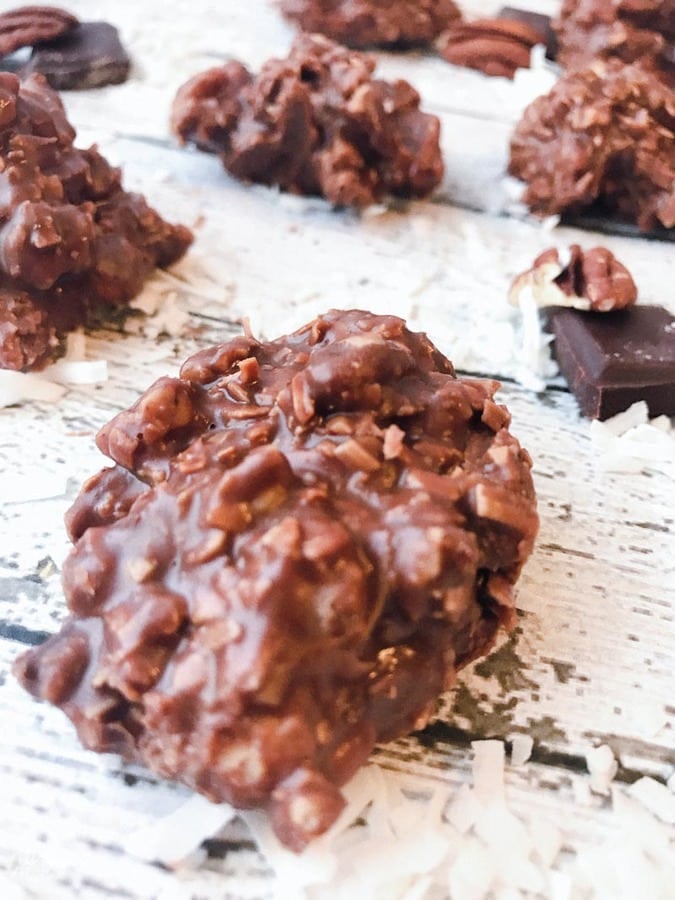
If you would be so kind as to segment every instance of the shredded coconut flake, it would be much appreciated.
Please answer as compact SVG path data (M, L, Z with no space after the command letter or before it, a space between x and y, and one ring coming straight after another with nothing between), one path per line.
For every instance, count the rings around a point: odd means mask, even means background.
M593 420L590 425L591 442L599 453L598 462L605 471L625 473L638 473L647 468L669 468L675 465L675 430L667 417L661 416L649 421L647 404L643 401L639 401L626 410L611 418L604 421Z
M654 815L663 821L671 825L675 825L675 797L667 786L649 777L643 777L632 784L628 790L629 794L640 802Z
M123 842L123 848L128 854L143 860L162 863L176 868L193 853L205 839L212 836L230 822L236 814L234 809L227 804L214 804L199 794L195 794L171 813L128 835Z
M512 766L519 767L524 765L530 758L534 746L534 742L531 736L522 734L515 734L511 739L512 748L510 761Z
M106 381L108 376L107 360L72 360L64 359L56 362L45 371L45 378L62 385L85 385L101 383Z
M474 757L472 765L475 795L480 802L488 804L504 797L504 770L505 750L503 742L496 740L486 740L482 741L473 741L471 746L474 752Z
M590 774L590 785L592 792L609 796L611 783L615 776L618 769L618 764L611 749L608 745L602 745L596 748L589 749L586 754L587 767Z
M47 380L44 376L34 373L24 373L7 370L0 370L0 407L6 407L34 400L55 403L61 399L65 392L64 388Z
M293 854L278 841L264 813L245 811L237 814L247 823L260 850L275 874L276 900L436 900L523 900L527 897L567 900L583 896L587 900L632 900L636 896L665 899L672 884L671 844L665 823L672 821L675 798L666 786L645 777L626 790L610 783L617 764L607 745L587 751L591 781L610 796L613 830L610 839L584 847L576 856L563 854L564 828L539 816L521 818L508 808L504 780L504 743L493 740L473 742L473 786L463 785L448 804L446 789L370 765L362 769L344 788L347 806L332 828L300 854ZM197 795L170 814L126 839L124 849L140 858L176 865L193 857L196 846L231 820L236 812L226 805L214 806ZM523 755L530 741L523 741L519 753ZM588 786L588 782L576 777L573 782Z
M517 380L525 387L535 391L543 391L546 385L546 380L555 376L558 372L558 367L551 357L550 346L553 339L552 335L544 332L541 325L538 305L533 293L531 286L526 286L519 293L518 299L521 316L521 344L520 363L516 375Z

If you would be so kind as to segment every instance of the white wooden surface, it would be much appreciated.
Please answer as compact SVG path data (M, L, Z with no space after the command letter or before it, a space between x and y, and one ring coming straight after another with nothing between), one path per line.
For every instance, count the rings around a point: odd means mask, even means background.
M64 96L81 145L96 141L105 155L123 167L126 186L143 191L167 218L193 224L198 238L187 260L148 286L146 296L163 293L190 316L182 336L153 338L151 322L138 336L103 330L88 338L89 356L108 359L109 381L98 386L70 388L57 406L36 402L0 410L0 776L0 869L30 897L237 898L266 896L271 875L239 825L228 838L238 848L198 872L178 876L132 860L119 850L122 836L162 810L169 810L185 792L80 749L64 716L32 702L7 674L12 658L41 633L54 631L65 612L58 571L67 548L61 519L84 477L104 464L92 441L97 429L160 374L174 372L186 354L238 332L243 315L261 335L280 334L332 305L400 313L416 328L425 329L463 370L506 378L501 396L513 412L513 429L534 458L541 517L540 541L518 587L519 628L488 660L476 663L439 707L439 719L420 739L415 736L377 751L377 762L455 787L469 779L469 739L529 734L535 739L534 762L507 773L509 796L518 812L564 824L566 847L572 854L612 833L611 809L599 797L580 805L588 747L607 743L618 757L622 782L646 773L666 781L675 767L675 464L664 463L630 475L605 472L572 397L558 386L536 395L511 380L518 370L519 322L505 300L509 279L551 243L605 244L613 249L634 273L643 301L674 307L675 261L672 244L558 228L552 232L533 221L476 211L501 209L502 175L509 131L522 105L521 86L459 70L425 56L381 57L383 73L408 77L442 119L447 176L435 200L357 215L232 182L215 158L178 148L167 133L167 113L175 89L186 77L228 55L256 64L286 48L292 34L266 0L152 3L71 1L67 6L87 19L104 18L117 24L136 61L133 77L125 86ZM474 1L463 8L488 13L501 4ZM555 2L529 5L550 12Z

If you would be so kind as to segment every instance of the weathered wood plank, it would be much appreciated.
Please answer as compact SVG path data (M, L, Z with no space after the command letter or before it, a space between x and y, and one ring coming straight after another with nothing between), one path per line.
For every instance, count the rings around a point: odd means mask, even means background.
M39 897L70 898L75 891L81 898L132 897L139 900L163 898L234 897L246 900L270 895L269 871L260 855L251 848L247 829L237 822L222 834L234 852L220 853L197 871L173 874L127 856L122 849L123 837L177 807L189 794L184 789L159 782L136 767L124 766L113 756L98 757L79 748L67 720L54 708L29 703L6 670L21 645L0 639L0 711L5 721L11 716L13 731L0 731L0 775L3 787L3 802L0 806L0 868ZM617 825L603 798L588 796L588 775L531 762L523 768L507 767L506 786L509 806L525 823L546 822L562 830L565 852L570 855L608 839ZM441 745L427 750L414 737L380 748L373 757L381 766L404 772L419 789L442 784L450 797L471 780L469 749Z

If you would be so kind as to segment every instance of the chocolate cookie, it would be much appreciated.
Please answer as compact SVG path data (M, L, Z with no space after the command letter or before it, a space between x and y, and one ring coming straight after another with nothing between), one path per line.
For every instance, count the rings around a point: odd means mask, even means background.
M421 112L419 95L409 83L400 79L392 83L372 78L376 63L370 57L347 49L319 35L302 35L296 40L287 59L267 61L257 78L235 61L196 76L179 90L172 108L171 127L182 141L196 143L201 149L219 154L227 171L242 180L279 186L283 190L301 194L323 196L337 206L366 206L386 196L421 197L428 195L442 179L443 165L439 143L440 125L438 117Z
M659 225L669 229L675 226L675 102L672 91L650 71L639 65L625 65L618 60L611 60L588 69L566 73L548 94L528 105L511 139L509 173L527 183L522 199L534 212L546 215L595 209L636 224L645 231Z
M86 747L119 753L218 801L267 808L280 839L297 851L332 824L344 804L339 788L363 764L375 745L425 725L441 691L451 686L457 670L490 648L500 627L514 622L513 586L532 547L538 525L529 456L508 431L509 412L493 400L496 382L456 378L451 363L422 335L410 332L399 318L333 310L290 336L264 343L246 335L195 355L183 365L179 378L162 378L98 434L98 445L115 463L86 484L66 519L75 546L64 566L63 585L71 615L60 632L16 661L15 673L31 694L59 705L73 721Z
M595 59L617 58L627 63L638 62L658 73L673 85L675 81L675 0L574 0L564 0L558 17L554 22L559 47L558 60L567 69L585 68Z
M23 369L38 368L59 352L59 338L108 306L124 304L136 295L155 266L167 266L182 256L193 238L187 228L166 224L141 195L122 189L120 170L111 166L94 147L82 150L74 146L75 132L67 120L61 100L40 75L31 75L21 83L16 75L0 72L0 368Z
M306 32L318 32L348 46L356 48L380 47L403 48L430 44L451 23L460 19L461 13L453 0L279 0L283 14Z

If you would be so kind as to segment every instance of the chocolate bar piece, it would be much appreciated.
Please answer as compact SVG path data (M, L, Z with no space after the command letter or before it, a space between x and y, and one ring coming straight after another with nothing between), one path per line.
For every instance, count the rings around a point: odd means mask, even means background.
M547 311L548 329L554 334L554 353L561 370L578 401L583 414L591 418L606 419L624 410L636 401L645 400L651 415L675 415L675 318L663 307L638 305L607 313L584 312L556 306Z
M547 15L530 11L506 6L497 13L497 17L501 19L508 19L525 24L536 31L541 35L541 41L546 47L546 54L547 58L552 60L556 59L558 48L557 37L553 29L551 19Z
M78 25L60 38L36 46L22 74L38 72L44 75L51 86L58 90L70 90L87 89L122 83L127 79L131 65L129 56L120 41L117 29L107 22L86 22Z

